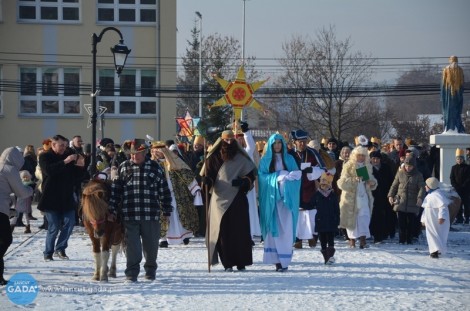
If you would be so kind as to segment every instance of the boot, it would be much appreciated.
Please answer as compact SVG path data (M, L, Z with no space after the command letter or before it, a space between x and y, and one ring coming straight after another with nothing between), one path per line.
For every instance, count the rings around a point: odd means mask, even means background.
M328 249L321 249L321 252L323 256L324 260L324 264L328 264L327 263L329 259L329 256Z
M25 226L22 220L23 218L23 213L18 213L18 216L16 224L17 227L23 227Z
M294 248L298 249L302 249L302 240L296 239L296 242L294 244Z
M366 238L365 236L361 236L360 239L360 248L362 249L370 247L366 244Z
M355 239L351 238L349 240L349 246L350 248L354 248L356 247L355 242L356 242Z
M328 262L327 260L326 264L333 264L335 261L334 255L335 253L335 248L333 247L329 247L325 250L327 250L328 258Z
M26 224L24 233L31 233L30 226L31 225L27 225Z
M312 248L316 247L318 239L318 235L313 235L313 238L308 240L308 244L310 248Z
M4 279L4 262L3 257L0 262L0 286L8 285L7 284L8 282L9 281Z
M36 218L31 214L33 213L28 213L26 216L27 219L30 220L37 220L37 218Z

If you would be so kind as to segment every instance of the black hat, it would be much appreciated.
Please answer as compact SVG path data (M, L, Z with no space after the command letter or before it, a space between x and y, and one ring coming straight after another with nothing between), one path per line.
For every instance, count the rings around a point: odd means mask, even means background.
M308 133L300 129L298 129L296 130L291 132L292 138L295 140L300 140L307 139L308 135Z
M338 142L336 138L332 137L331 136L328 140L328 143L332 142L330 143L336 143L334 144L338 145Z
M112 139L108 138L103 138L102 140L101 138L100 145L104 147L108 145L109 144L113 144L114 146L114 141Z
M369 155L370 158L380 158L381 160L382 156L380 151L372 151Z

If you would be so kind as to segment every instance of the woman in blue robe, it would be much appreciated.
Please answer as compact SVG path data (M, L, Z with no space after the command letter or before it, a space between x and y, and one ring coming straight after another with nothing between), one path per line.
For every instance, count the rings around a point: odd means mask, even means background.
M463 125L461 116L463 107L464 80L464 76L462 68L458 66L458 58L452 55L449 59L450 64L443 71L441 87L441 98L444 121L444 132L451 131L455 131L459 133L466 133Z
M260 159L259 172L259 198L260 220L261 229L264 242L264 248L263 263L272 264L276 264L276 271L281 272L287 271L288 267L291 262L293 253L292 244L295 240L296 234L296 227L299 209L299 194L301 183L301 173L295 160L292 156L287 153L287 147L283 136L279 134L273 134L268 140L265 155Z

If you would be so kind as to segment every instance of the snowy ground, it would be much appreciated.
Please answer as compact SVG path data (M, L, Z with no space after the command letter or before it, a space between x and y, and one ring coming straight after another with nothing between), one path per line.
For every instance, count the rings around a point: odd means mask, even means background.
M424 236L417 245L398 245L396 240L373 246L366 250L349 249L344 241L336 240L336 263L332 266L325 266L318 248L295 250L293 262L286 273L274 272L274 266L262 264L263 245L257 242L254 248L254 264L244 272L226 273L219 264L209 274L207 266L207 252L202 238L194 238L189 245L174 246L159 250L157 278L154 282L140 280L135 284L124 284L125 257L118 255L118 277L105 284L91 281L93 266L91 244L82 227L76 227L70 240L67 254L71 258L68 262L58 259L52 262L44 262L42 252L44 247L45 231L36 229L41 221L33 221L33 234L23 234L24 228L15 228L14 241L6 256L6 279L19 272L26 272L33 276L40 287L40 292L31 304L24 306L16 305L8 299L4 286L0 290L0 310L30 309L47 310L132 310L145 308L167 310L268 310L384 310L469 310L470 302L470 225L453 226L459 231L450 232L448 244L448 254L438 259L429 258ZM36 209L33 215L40 216Z

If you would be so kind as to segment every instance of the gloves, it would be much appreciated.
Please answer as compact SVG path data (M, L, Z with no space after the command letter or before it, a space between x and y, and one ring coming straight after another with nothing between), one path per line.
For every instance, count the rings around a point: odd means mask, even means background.
M248 123L241 121L240 122L240 127L243 133L245 133L250 130L249 129Z
M313 171L313 167L309 166L311 167L306 167L303 171L307 173L312 173Z
M299 180L301 178L302 174L303 173L299 170L295 170L297 171L292 171L288 173L289 174L285 177L286 179L287 180L291 181L295 180Z
M241 178L237 178L237 179L232 180L232 186L235 187L240 187L243 181Z
M249 191L250 189L251 184L249 179L247 178L238 178L233 180L232 181L232 186L235 187L239 187L240 189L241 190L245 192Z
M284 180L289 173L289 172L285 170L281 170L278 175L277 178L277 182L280 182Z

